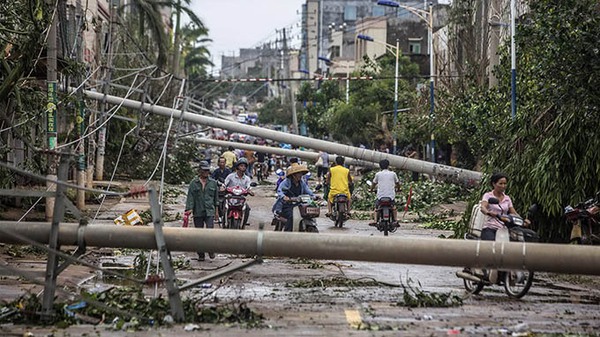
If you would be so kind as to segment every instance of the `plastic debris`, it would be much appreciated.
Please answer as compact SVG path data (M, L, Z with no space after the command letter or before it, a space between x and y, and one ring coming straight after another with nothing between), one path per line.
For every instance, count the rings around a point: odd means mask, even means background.
M190 331L199 330L200 328L200 326L196 324L187 324L186 326L185 324L184 330L186 331Z
M163 323L168 324L173 324L174 322L174 320L172 316L170 315L166 315L163 319Z

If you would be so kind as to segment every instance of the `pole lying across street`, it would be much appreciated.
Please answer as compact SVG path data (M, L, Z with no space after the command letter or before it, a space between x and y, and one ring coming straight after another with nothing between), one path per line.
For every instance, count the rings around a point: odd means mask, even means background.
M249 125L196 114L161 106L144 104L142 102L96 92L85 90L84 95L92 99L133 109L140 109L144 111L168 117L180 119L210 127L219 128L285 143L289 143L295 145L370 162L377 163L383 159L389 159L390 166L400 169L413 171L440 177L444 177L472 185L478 185L482 177L480 172L473 171L459 168L390 154L326 141Z
M306 160L316 162L320 154L316 152L286 149L268 146L233 142L220 140L216 140L207 138L202 139L196 139L196 141L202 144L227 148L225 147L233 146L238 149L256 151L266 153L300 158ZM374 163L357 160L350 158L346 158L345 164L350 165L356 165L366 167L377 167ZM330 155L329 157L330 161L335 161L336 155Z
M600 275L600 250L592 246L537 243L505 242L428 238L338 235L334 234L295 233L249 230L242 231L163 227L166 246L171 250L194 252L200 249L220 253L255 255L262 257L283 257L362 261L444 266L510 269L521 269L572 274ZM88 247L98 247L144 249L156 249L157 245L153 226L130 226L88 225L82 231L77 224L61 223L59 241L60 246L75 246L83 240ZM43 244L48 242L51 227L50 223L23 222L19 223L0 222L0 242L15 244L28 244L17 240L18 235Z

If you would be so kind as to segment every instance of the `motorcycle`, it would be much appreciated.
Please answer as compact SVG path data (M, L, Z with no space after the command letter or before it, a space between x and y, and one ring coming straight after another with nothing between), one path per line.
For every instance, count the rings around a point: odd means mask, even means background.
M481 292L485 286L498 285L503 285L506 293L509 297L516 298L521 298L527 294L532 284L535 272L527 270L501 270L477 268L466 268L461 271L456 273L456 276L463 279L464 286L467 292L473 294L477 294ZM495 218L504 223L505 227L497 230L495 242L506 242L510 241L521 242L536 242L540 239L535 231L529 229L523 228L524 220L519 217L507 214L499 214ZM474 239L479 240L481 226L485 220L479 210L479 205L475 205L473 209L474 214L470 232L465 235L465 239ZM489 204L499 204L499 200L495 198L489 198ZM535 210L535 206L531 206L529 213L531 214Z
M348 196L345 194L336 194L333 199L333 204L331 216L331 220L334 221L335 227L341 228L345 221L349 219L348 202Z
M384 236L388 236L388 233L392 233L396 231L398 227L396 224L396 220L393 215L393 200L388 197L384 197L379 199L378 206L376 210L377 214L377 219L376 228L380 231L384 233Z
M246 198L250 193L250 191L239 186L227 187L224 199L224 204L223 211L224 217L223 228L228 229L243 229L248 219L245 218L246 210L247 209Z
M319 233L315 219L319 217L320 213L320 207L313 199L310 195L299 195L301 196L291 198L287 203L293 204L293 232L308 232ZM286 225L287 219L278 214L276 214L272 222L275 231L283 231Z
M600 190L594 198L578 204L574 207L570 206L565 207L565 215L567 222L571 224L572 228L570 238L570 242L576 244L589 244L591 245L600 243Z
M267 171L266 164L261 162L257 162L255 165L255 174L258 182L260 182L266 179L267 177Z
M216 220L222 229L225 225L226 216L225 215L225 196L227 195L227 191L224 184L220 181L218 181L219 188L218 195L218 202L219 200L218 209L218 219L216 219Z

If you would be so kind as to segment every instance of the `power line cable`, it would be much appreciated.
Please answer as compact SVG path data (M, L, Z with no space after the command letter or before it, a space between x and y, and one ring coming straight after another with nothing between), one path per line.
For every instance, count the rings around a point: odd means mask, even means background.
M60 149L72 145L81 141L87 138L93 134L99 131L103 126L107 124L118 111L125 101L123 100L119 105L110 109L109 111L114 110L97 128L87 133L75 140L58 146L54 149ZM134 92L133 87L138 78L139 74L136 76L124 98L127 99ZM134 89L139 89L140 86L144 84L146 80L145 79Z

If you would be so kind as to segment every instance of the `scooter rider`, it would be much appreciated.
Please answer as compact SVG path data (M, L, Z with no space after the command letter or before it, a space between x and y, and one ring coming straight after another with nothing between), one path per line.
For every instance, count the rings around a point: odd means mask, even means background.
M480 211L487 216L483 226L480 238L483 240L495 240L497 230L506 227L504 223L496 218L496 216L506 212L511 215L515 215L520 217L514 207L511 199L505 192L507 185L508 177L502 173L496 173L491 176L490 181L492 187L492 191L485 193L482 198ZM496 198L499 200L499 204L495 205L488 202L490 198ZM524 224L526 227L530 223L528 219L525 219Z
M218 162L218 168L214 170L211 176L213 179L223 184L225 180L228 175L232 173L231 169L229 169L226 165L226 158L222 157L219 157Z
M232 187L238 186L246 190L248 190L248 194L254 196L254 193L250 190L251 184L251 178L246 175L245 173L248 167L248 161L244 158L240 158L234 165L235 171L226 177L224 183L224 188L226 189ZM250 206L247 204L246 210L244 216L247 222L249 218Z
M283 180L279 186L277 193L277 200L273 208L274 212L279 214L287 220L284 231L293 231L293 221L292 217L293 213L293 205L287 202L292 198L307 194L316 199L318 199L318 197L314 195L310 188L302 178L309 171L305 165L301 165L294 163L286 170L286 179Z
M335 160L335 165L331 167L326 176L325 182L329 186L328 191L328 212L326 216L330 216L332 212L332 207L335 195L340 194L344 194L348 197L347 206L349 214L351 210L351 190L350 185L353 184L353 179L349 170L344 166L345 158L342 156L337 156Z
M394 202L396 191L400 189L400 182L395 172L389 170L389 160L384 159L379 162L381 170L375 174L371 190L377 189L377 198L375 204L375 223L371 223L370 225L375 226L379 220L377 210L381 199L386 197L392 199L394 221L397 226L397 219L398 221L397 210Z

